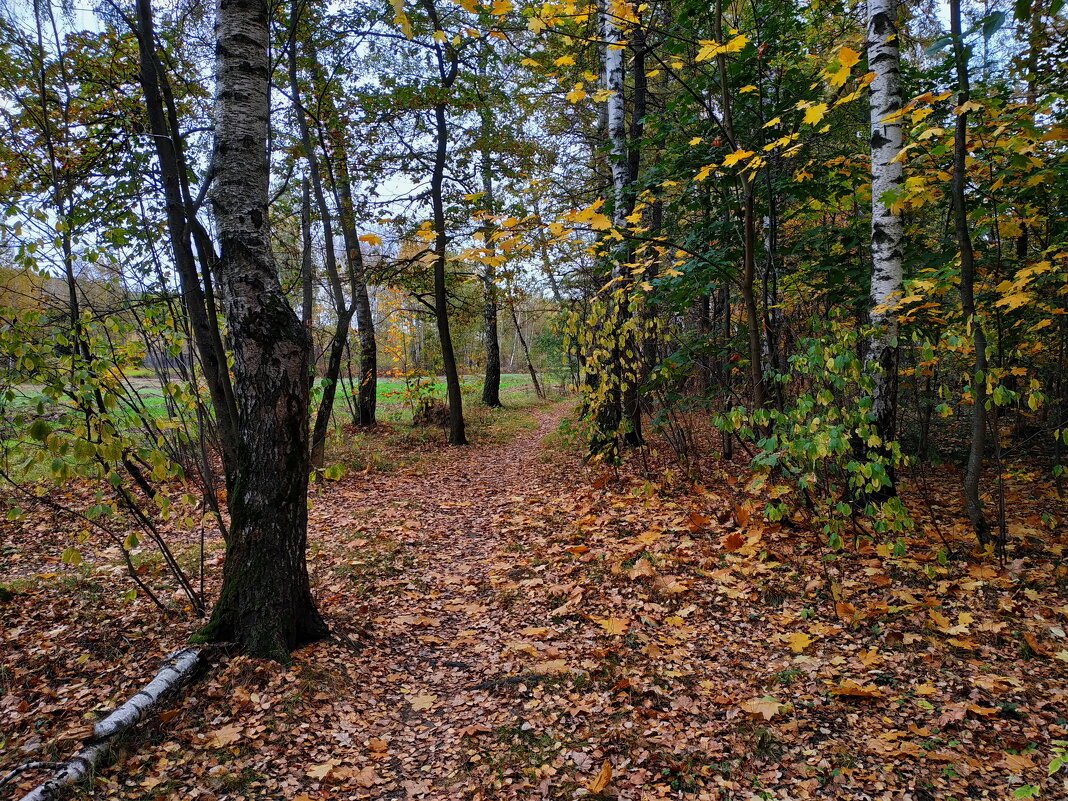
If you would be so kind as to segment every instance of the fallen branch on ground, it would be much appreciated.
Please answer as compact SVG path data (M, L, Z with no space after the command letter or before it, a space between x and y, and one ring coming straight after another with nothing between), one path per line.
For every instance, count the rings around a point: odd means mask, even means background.
M469 690L492 690L504 685L535 684L553 677L545 674L520 674L491 679L468 687Z
M203 661L198 649L188 648L176 652L167 658L156 675L143 689L96 724L91 738L74 756L62 763L29 763L16 769L17 773L36 767L61 767L54 776L25 795L21 801L54 801L67 788L90 777L109 752L115 739L141 721L158 703L161 698L173 691L187 679Z

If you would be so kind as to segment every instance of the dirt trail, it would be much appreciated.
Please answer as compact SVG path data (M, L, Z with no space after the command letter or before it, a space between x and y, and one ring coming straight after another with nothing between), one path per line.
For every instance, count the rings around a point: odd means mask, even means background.
M508 595L495 591L522 558L501 530L521 515L528 496L545 475L560 472L547 465L539 441L557 428L566 403L536 412L537 428L505 445L477 446L412 475L374 475L356 478L358 528L369 535L353 540L352 555L359 568L361 548L397 541L386 571L397 575L376 580L364 606L343 591L323 605L334 626L372 621L365 646L350 664L333 707L337 717L315 734L325 742L336 742L331 758L348 765L364 763L369 756L381 782L359 798L457 798L468 771L480 761L478 739L499 728L523 724L500 698L500 689L518 686L516 656L508 653L508 637L537 621L509 620ZM329 523L312 514L312 525Z

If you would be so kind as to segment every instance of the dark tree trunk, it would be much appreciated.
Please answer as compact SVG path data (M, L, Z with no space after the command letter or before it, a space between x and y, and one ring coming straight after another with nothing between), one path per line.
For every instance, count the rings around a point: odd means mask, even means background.
M500 396L501 366L500 345L498 333L498 311L495 266L490 262L483 265L483 318L486 343L486 364L482 395L483 404L490 407L502 407ZM488 143L490 128L489 112L484 110L482 115L481 144L481 169L484 197L484 208L487 218L483 227L484 245L492 259L494 249L492 239L494 228L492 216L495 212L491 164Z
M189 318L195 344L203 366L222 452L227 488L233 488L233 477L230 468L236 461L238 444L237 409L213 298L209 268L215 261L214 248L195 219L195 213L184 178L186 168L175 116L168 113L165 106L169 93L156 50L154 28L150 0L138 0L136 8L140 63L139 75L160 170L171 249L181 286L182 300ZM203 269L204 285L198 273L191 235L196 242Z
M350 280L359 340L359 384L357 389L356 424L364 428L376 425L377 383L377 349L375 327L367 284L366 270L357 228L346 154L343 149L335 153L339 165L335 181L338 193L339 214L345 240Z
M311 336L313 328L314 300L314 275L312 245L310 197L309 181L305 177L302 181L301 226L302 247L301 252L302 322Z
M292 105L305 157L308 164L311 189L323 228L326 273L336 316L335 328L331 341L323 385L323 393L316 411L311 438L311 468L318 471L324 467L326 440L331 418L354 309L346 300L340 275L334 241L333 216L327 203L319 160L301 101L301 90L298 77L297 36L299 17L294 12L289 31L288 66Z
M971 383L971 439L964 480L964 497L966 510L979 544L984 546L989 540L989 524L986 520L980 495L980 483L986 436L986 381L987 365L986 352L987 342L981 319L977 315L974 295L975 273L974 257L967 214L966 197L967 111L956 116L952 181L953 211L961 268L959 286L963 316L973 333L974 367ZM965 105L970 97L968 66L968 54L963 41L960 16L960 0L950 0L951 31L957 80L957 106Z
M240 445L229 502L231 521L221 592L208 624L196 635L199 641L231 641L249 655L286 661L291 650L329 633L312 599L305 557L309 461L308 424L310 338L282 293L270 248L267 221L268 167L266 141L269 112L268 13L266 0L221 0L216 21L217 86L214 154L215 179L211 196L222 252L216 268L232 347Z
M447 105L443 100L434 104L436 148L431 183L431 196L433 211L435 238L433 275L435 316L447 386L450 421L449 442L453 445L467 445L462 407L462 393L448 319L448 301L446 287L447 236L443 194L445 165L448 154L448 136ZM448 43L434 42L442 88L446 93L455 82L459 66L458 56ZM424 0L423 5L437 30L441 30L434 0Z

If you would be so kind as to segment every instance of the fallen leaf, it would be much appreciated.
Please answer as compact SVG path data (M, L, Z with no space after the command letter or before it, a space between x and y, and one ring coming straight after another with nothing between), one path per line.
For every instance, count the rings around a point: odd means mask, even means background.
M739 707L744 711L756 716L761 716L764 720L769 721L779 712L781 705L777 700L770 696L763 697L755 697L739 704Z
M412 709L417 711L429 709L433 706L436 700L436 696L429 694L421 694L410 699Z
M853 621L856 615L856 608L852 603L846 602L838 602L835 606L837 616L841 619L851 622Z
M877 698L882 697L882 691L874 685L862 686L851 680L845 680L840 684L831 688L831 694L839 696L844 696L862 698Z
M361 770L352 776L352 780L361 787L368 788L379 782L380 779L372 767L366 767Z
M809 635L802 632L793 632L787 636L786 640L791 650L795 653L801 654L813 641L813 638Z
M316 765L307 770L307 775L314 779L321 780L325 780L338 765L336 760L331 759L326 762Z
M231 724L211 733L211 739L210 743L211 747L218 748L227 746L241 739L243 731L242 727Z
M606 758L597 776L587 785L587 789L593 794L600 794L605 790L612 778L612 765Z
M724 537L721 543L723 549L728 552L733 552L739 549L744 545L745 539L740 531L737 530Z
M607 634L614 636L620 636L626 633L630 621L620 618L608 618L606 619L596 619L597 624L602 627Z

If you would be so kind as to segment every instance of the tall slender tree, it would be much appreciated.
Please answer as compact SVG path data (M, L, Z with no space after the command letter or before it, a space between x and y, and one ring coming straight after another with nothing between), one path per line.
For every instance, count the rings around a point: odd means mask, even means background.
M974 359L971 377L971 433L964 480L964 500L969 519L980 545L985 545L989 537L989 524L984 513L980 492L981 473L986 440L986 422L987 342L982 320L977 314L975 298L976 269L968 217L967 194L968 103L970 99L969 54L962 31L960 0L949 0L953 60L957 84L957 111L953 142L953 164L951 188L953 203L953 216L960 263L959 290L963 317L972 334Z
M870 140L872 187L870 316L875 332L869 343L869 363L872 367L872 407L876 430L884 448L895 437L897 397L897 314L894 307L901 294L903 277L902 266L903 225L901 212L894 208L895 195L901 191L903 182L903 166L899 157L902 145L899 37L897 27L897 0L868 0L867 52L869 68L874 74L869 93L871 136Z
M200 640L233 641L251 655L285 660L292 649L326 635L328 630L313 601L306 563L310 339L279 284L268 232L268 176L267 132L270 110L268 52L268 8L266 0L222 0L217 8L214 172L211 198L221 249L217 270L233 358L234 391L238 406L239 447L229 502L231 521L221 591L209 622L198 635Z

